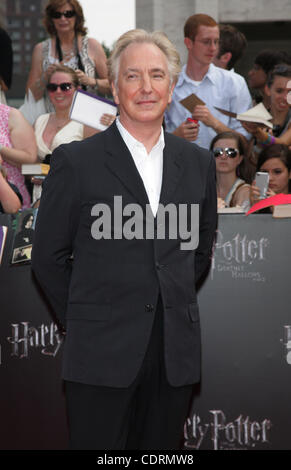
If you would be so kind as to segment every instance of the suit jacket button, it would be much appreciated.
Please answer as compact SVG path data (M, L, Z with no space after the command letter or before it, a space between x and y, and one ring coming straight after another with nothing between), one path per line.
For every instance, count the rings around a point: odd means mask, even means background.
M145 306L145 310L146 312L150 312L154 311L154 306L151 304L146 304Z
M164 266L166 265L156 262L156 268L157 270L161 270L166 267Z

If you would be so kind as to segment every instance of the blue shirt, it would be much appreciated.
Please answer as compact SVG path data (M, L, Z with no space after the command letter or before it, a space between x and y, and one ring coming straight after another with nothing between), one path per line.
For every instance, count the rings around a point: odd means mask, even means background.
M228 127L244 135L249 139L249 135L244 129L239 121L224 115L213 107L216 106L229 111L240 113L244 112L252 107L252 103L251 96L244 78L237 74L210 64L208 71L201 82L197 84L186 75L186 65L184 65L174 90L171 104L165 114L166 131L172 132L184 122L191 114L179 101L194 93L205 103L212 115ZM207 126L200 122L199 134L195 143L203 147L208 149L212 140L217 134L212 128Z

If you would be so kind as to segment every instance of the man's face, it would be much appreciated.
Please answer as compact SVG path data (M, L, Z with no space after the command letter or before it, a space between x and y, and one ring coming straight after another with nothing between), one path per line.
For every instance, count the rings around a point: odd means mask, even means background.
M265 84L266 84L267 76L263 69L260 65L256 64L254 64L252 68L249 70L248 75L248 81L250 88L256 89L260 89L264 88Z
M217 67L224 68L224 64L221 58L220 56L219 58L219 51L215 56L213 60L213 64L217 66Z
M152 122L161 125L164 112L168 103L170 103L174 84L170 85L170 79L166 57L162 51L154 44L144 43L140 44L134 43L128 46L121 54L117 88L113 83L113 94L115 101L119 106L120 116L121 121L124 126L129 129L139 123L145 123Z
M217 53L219 48L219 27L217 26L212 27L200 25L194 40L192 40L189 38L185 38L184 42L188 50L190 60L197 63L201 66L205 66L210 65Z

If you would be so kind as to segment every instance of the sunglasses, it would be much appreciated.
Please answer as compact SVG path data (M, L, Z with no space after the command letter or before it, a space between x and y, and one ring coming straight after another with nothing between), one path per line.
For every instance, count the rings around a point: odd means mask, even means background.
M67 10L63 12L59 12L55 11L51 12L51 17L54 19L60 19L63 15L66 18L72 18L77 13L73 10Z
M238 149L232 148L224 148L218 147L214 149L212 151L215 158L225 155L230 158L235 158L238 154L239 153Z
M66 92L70 91L72 88L73 84L68 82L67 82L59 84L53 83L51 83L47 84L46 89L47 87L48 92L52 93L56 92L59 87L61 91Z

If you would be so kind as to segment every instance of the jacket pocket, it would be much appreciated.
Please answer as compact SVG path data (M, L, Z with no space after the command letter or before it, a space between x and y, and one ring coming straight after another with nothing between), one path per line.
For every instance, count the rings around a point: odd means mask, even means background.
M192 322L196 322L199 321L199 308L197 303L196 302L188 305L188 311L189 317Z
M78 303L72 304L71 302L68 306L66 317L67 320L73 320L96 321L109 321L111 318L111 305L106 305L86 304Z

